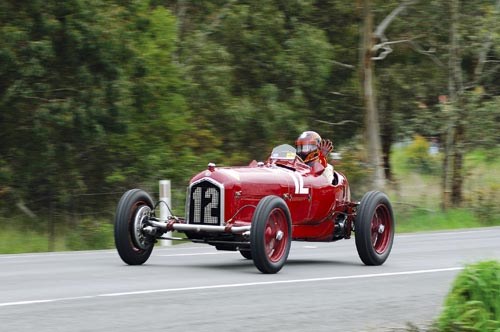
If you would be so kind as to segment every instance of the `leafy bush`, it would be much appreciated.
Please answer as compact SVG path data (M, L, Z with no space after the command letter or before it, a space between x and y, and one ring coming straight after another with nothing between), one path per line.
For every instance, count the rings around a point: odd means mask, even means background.
M485 261L473 265L467 266L463 272L455 279L452 288L445 301L445 307L438 320L438 324L439 331L445 332L460 331L500 331L500 261Z
M371 176L370 169L363 163L363 153L362 149L356 146L351 146L340 151L341 153L342 159L333 163L335 169L344 174L348 179L353 199L360 199L365 192L370 189L368 185L370 176Z
M469 199L469 203L473 212L477 215L483 225L490 226L496 225L500 224L500 207L498 203L500 199L500 185L494 184L490 184L492 185L482 187L475 190L471 194Z
M500 225L500 206L498 203L500 200L500 157L493 158L485 151L481 149L477 149L466 154L465 164L465 168L467 172L467 176L464 183L464 194L465 202L482 222L482 224L489 226L494 225ZM500 149L491 149L490 155L500 155Z
M405 149L404 154L406 158L405 166L409 169L423 174L438 174L440 169L440 162L438 157L430 154L429 151L430 145L428 141L423 137L417 134L414 139L410 145Z
M113 241L113 226L107 222L88 218L80 221L70 234L66 237L66 245L69 250L86 250L99 249L112 248L114 244Z

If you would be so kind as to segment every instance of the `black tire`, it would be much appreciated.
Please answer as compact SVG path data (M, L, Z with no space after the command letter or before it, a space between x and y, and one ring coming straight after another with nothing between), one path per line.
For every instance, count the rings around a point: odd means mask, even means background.
M367 265L380 265L384 263L388 257L392 248L394 238L395 224L392 207L388 198L384 193L377 191L370 191L364 195L357 209L357 215L355 221L355 241L358 254L363 263Z
M252 255L250 250L241 250L239 251L241 255L241 256L245 258L246 259L250 259L248 260L252 259Z
M289 253L291 242L291 219L289 210L284 200L277 196L265 196L258 204L252 219L250 234L251 249L250 253L256 267L262 272L268 274L273 274L278 272L284 265L287 259Z
M141 227L150 211L153 209L153 201L149 195L144 191L139 189L132 189L123 194L118 204L115 217L114 232L115 245L121 259L126 263L130 265L140 265L147 261L151 254L154 246L155 239L140 232Z

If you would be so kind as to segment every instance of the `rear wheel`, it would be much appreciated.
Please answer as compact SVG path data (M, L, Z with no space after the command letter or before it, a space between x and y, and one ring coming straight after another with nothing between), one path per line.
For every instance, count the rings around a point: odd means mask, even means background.
M132 189L123 194L118 204L115 217L114 232L115 245L122 260L129 265L140 265L147 261L151 254L155 241L154 237L145 234L142 230L146 224L153 207L153 202L151 198L145 191L138 189Z
M251 249L250 253L255 265L261 272L269 274L277 273L284 265L287 259L289 253L291 242L291 219L289 210L284 200L277 196L266 196L258 204L252 219L250 235Z
M388 198L384 193L376 191L371 191L364 195L357 209L357 215L355 221L355 241L359 257L367 265L380 265L384 263L388 257L392 248L395 229L395 225L392 207Z

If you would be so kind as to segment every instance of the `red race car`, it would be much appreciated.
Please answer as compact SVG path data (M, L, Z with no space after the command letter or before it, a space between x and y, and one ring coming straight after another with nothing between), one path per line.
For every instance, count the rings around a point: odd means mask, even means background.
M164 222L155 216L156 207L163 201L155 204L149 194L139 189L128 190L121 198L117 207L114 230L116 248L123 261L131 265L143 264L150 256L157 239L164 239L166 233L173 230L184 233L190 241L212 245L219 250L239 251L243 257L253 260L256 267L263 273L276 273L285 265L292 240L300 241L329 242L350 238L351 232L355 232L355 242L360 259L367 265L382 265L388 257L392 247L395 228L393 212L389 199L384 193L376 191L367 192L360 202L352 202L347 177L335 170L333 183L303 162L296 154L295 148L285 144L275 148L266 162L253 162L247 167L216 167L213 163L192 178L187 191L185 218L171 216Z

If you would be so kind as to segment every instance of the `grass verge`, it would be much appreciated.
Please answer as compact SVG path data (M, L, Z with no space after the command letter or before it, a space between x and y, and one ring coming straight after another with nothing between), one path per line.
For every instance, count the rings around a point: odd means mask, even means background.
M0 254L28 253L54 251L64 251L69 249L66 246L64 237L60 236L56 236L54 240L49 239L49 237L47 233L31 231L25 229L21 230L9 227L3 227L2 231L0 234Z
M469 228L482 227L486 226L480 219L476 217L474 213L466 209L455 209L444 212L442 211L432 211L421 209L414 209L408 212L406 211L398 211L397 208L395 213L396 223L396 231L399 233L425 231L450 230L454 229Z

